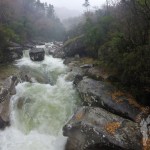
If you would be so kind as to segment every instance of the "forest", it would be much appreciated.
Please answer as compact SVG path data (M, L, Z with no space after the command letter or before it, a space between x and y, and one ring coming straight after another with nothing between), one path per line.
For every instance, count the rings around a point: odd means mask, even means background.
M59 19L59 18L56 17L54 10L54 6L50 4L40 2L40 0L0 0L0 62L5 62L9 56L9 50L6 48L8 47L10 42L13 42L21 44L28 42L31 42L35 40L45 41L58 40L62 40L62 36L64 35L64 28L61 23Z
M72 18L67 21L75 25L71 25L71 29L66 31L63 25L57 16L55 15L54 6L50 4L40 2L40 0L0 0L0 62L3 63L9 59L9 51L7 48L10 42L13 42L21 44L34 41L34 40L47 41L57 40L58 41L67 41L64 45L70 42L66 40L74 41L77 39L81 39L84 46L84 51L86 51L86 56L91 57L98 60L98 65L102 66L115 73L118 83L117 81L118 86L122 86L138 98L142 96L149 100L150 86L150 0L106 0L106 3L103 7L95 9L95 11L90 11L90 1L86 0L83 5L85 11L83 15L78 18Z
M77 39L81 37L84 44L85 50L87 55L93 57L99 61L99 66L104 66L110 70L115 72L119 84L118 86L122 85L125 89L130 91L133 94L141 101L138 97L144 96L148 101L150 93L150 0L107 0L105 5L94 12L90 12L90 1L86 0L83 5L86 9L85 14L86 21L84 21L70 30L68 33L68 36L73 39Z
M0 0L0 150L111 150L150 150L150 0L46 0ZM67 18L59 16L58 10L64 10L69 14ZM80 16L71 14L79 12Z

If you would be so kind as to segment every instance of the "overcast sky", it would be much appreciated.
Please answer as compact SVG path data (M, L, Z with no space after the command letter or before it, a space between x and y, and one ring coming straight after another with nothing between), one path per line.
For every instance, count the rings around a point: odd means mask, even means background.
M55 5L53 6L61 7L65 7L71 9L78 10L82 11L84 9L82 5L84 2L84 0L41 0L41 2L45 2ZM90 4L92 7L96 6L100 7L101 5L105 3L105 0L89 0Z

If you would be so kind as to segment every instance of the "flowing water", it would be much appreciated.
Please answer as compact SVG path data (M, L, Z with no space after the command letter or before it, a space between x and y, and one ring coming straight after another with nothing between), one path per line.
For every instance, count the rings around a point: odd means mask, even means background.
M62 136L62 128L66 121L71 116L73 112L76 107L77 100L79 99L78 96L73 88L72 83L65 80L65 77L67 73L67 67L64 65L62 60L54 58L51 56L46 55L45 60L41 62L32 62L29 57L26 50L23 58L17 61L16 64L19 68L32 75L32 80L34 83L27 82L19 83L16 87L16 94L11 99L10 110L11 108L11 126L0 132L0 150L63 150L66 140L66 138ZM42 81L39 83L38 81Z

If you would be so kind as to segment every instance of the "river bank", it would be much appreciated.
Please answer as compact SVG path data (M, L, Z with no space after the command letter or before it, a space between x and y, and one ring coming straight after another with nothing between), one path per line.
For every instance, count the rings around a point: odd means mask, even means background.
M13 75L18 74L19 71L17 67L12 64L0 64L0 90L5 79Z
M68 137L67 145L66 146L66 150L90 150L106 149L123 150L131 149L148 150L150 147L149 141L150 136L149 131L149 125L150 121L149 117L150 113L150 108L139 103L137 101L130 93L124 90L119 89L113 85L115 84L113 83L118 82L118 79L112 71L108 71L104 66L99 66L99 61L93 58L88 57L84 57L82 49L82 44L76 42L72 43L68 46L64 45L61 49L56 50L54 53L54 57L64 58L64 62L70 69L70 73L69 80L73 81L73 83L77 90L81 98L81 108L78 109L70 120L66 124L63 129L64 135ZM131 127L134 130L130 131Z
M134 97L128 93L120 90L111 84L113 74L108 73L105 69L98 67L96 60L91 58L75 56L71 58L66 58L64 62L70 69L74 85L79 93L81 98L81 105L82 107L78 109L70 120L66 124L63 129L65 136L69 137L66 147L67 150L75 150L80 148L81 150L86 149L95 150L102 149L106 150L112 149L117 150L127 149L148 150L150 145L149 142L149 129L148 125L150 122L149 116L150 114L150 110L149 106L145 106L138 103ZM130 131L131 127L135 130ZM141 142L143 138L143 143ZM125 140L128 139L128 141Z
M46 54L44 61L36 62L31 61L28 54L28 51L25 52L23 58L16 61L16 65L21 73L18 77L17 81L19 80L18 84L12 84L15 82L11 82L10 87L15 87L15 91L10 88L9 96L12 92L11 98L7 104L7 108L10 108L10 116L8 112L10 124L3 124L11 126L0 132L1 149L3 150L6 145L7 150L14 148L14 150L18 150L22 149L29 150L35 149L37 150L41 148L45 150L92 150L104 149L125 150L132 149L143 150L148 150L149 146L148 122L149 107L145 107L137 103L133 97L127 93L118 90L111 84L110 80L112 80L111 75L106 70L97 67L97 61L91 58L76 56L63 59L58 58L54 58L48 53L57 51L53 49L54 45L52 43L46 46L44 45L38 47L44 47ZM7 147L8 141L4 141L6 137L10 136L11 132L15 134L8 143L12 146ZM46 142L40 143L39 139L41 135ZM62 136L62 127L63 129L63 135L69 138L67 139ZM26 80L25 77L27 77L31 80ZM32 144L29 142L32 137ZM14 144L17 140L18 141L15 146ZM23 146L26 142L26 147Z

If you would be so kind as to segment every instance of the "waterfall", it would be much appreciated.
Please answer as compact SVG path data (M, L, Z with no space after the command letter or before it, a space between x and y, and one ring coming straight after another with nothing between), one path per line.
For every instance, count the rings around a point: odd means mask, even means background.
M10 107L11 115L10 117L11 121L11 126L6 128L4 131L0 131L0 150L63 150L66 142L66 138L62 136L62 128L66 121L71 116L73 112L76 107L76 103L79 98L77 94L72 85L72 82L65 81L65 77L67 73L67 67L63 64L63 60L55 58L51 56L46 55L44 61L40 62L35 62L31 61L28 55L28 51L25 51L23 58L17 61L15 65L31 75L33 83L27 82L19 83L16 87L16 94L11 99Z

